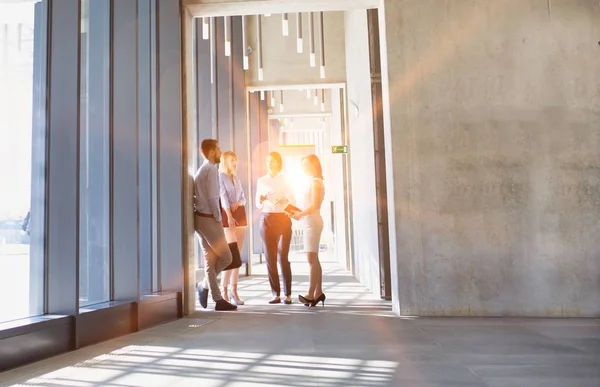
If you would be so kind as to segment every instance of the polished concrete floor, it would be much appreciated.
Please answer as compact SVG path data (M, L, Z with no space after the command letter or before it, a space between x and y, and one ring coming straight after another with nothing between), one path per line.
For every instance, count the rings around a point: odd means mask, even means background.
M327 300L324 307L309 310L302 305L267 305L270 294L263 267L254 267L254 277L242 280L240 292L248 303L236 312L222 313L202 309L191 317L1 374L0 386L108 386L112 387L157 386L199 386L214 387L237 386L356 386L360 387L381 386L487 386L600 387L600 320L584 319L406 318L394 317L389 304L373 296L335 263L328 262L324 265ZM294 260L294 294L302 293L307 285L306 266L298 255Z

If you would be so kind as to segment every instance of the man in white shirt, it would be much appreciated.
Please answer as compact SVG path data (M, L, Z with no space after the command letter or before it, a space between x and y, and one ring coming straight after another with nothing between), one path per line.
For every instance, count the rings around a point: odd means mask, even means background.
M276 152L271 152L267 157L267 166L268 174L259 178L257 182L256 206L263 211L260 220L260 232L267 263L268 275L273 297L268 303L273 304L281 303L279 277L277 267L277 258L279 249L279 260L284 282L285 304L292 304L291 293L292 276L290 263L288 257L292 234L292 225L290 217L284 211L287 205L294 202L293 192L287 178L282 173L282 156Z
M207 307L209 289L216 304L215 309L222 311L234 310L238 307L224 300L221 294L217 277L232 261L232 255L225 237L224 231L221 221L220 192L217 164L221 157L221 151L217 140L211 139L204 139L201 145L201 151L205 160L194 176L194 221L195 229L200 238L205 260L205 276L203 282L198 287L199 301L203 308Z

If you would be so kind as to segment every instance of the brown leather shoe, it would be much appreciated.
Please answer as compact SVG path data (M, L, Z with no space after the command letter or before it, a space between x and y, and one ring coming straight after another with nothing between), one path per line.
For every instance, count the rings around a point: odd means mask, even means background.
M230 311L237 310L237 306L231 304L223 299L216 301L215 310L218 311Z

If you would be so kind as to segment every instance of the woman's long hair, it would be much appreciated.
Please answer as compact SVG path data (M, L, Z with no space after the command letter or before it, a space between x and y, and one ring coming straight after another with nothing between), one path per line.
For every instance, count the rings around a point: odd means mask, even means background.
M221 161L219 167L220 171L225 173L229 176L233 176L235 173L231 170L230 165L230 161L233 159L237 159L237 155L232 151L227 151L223 153L221 157Z
M320 160L316 155L312 154L304 157L312 166L313 177L316 178L323 179L323 175L322 168Z

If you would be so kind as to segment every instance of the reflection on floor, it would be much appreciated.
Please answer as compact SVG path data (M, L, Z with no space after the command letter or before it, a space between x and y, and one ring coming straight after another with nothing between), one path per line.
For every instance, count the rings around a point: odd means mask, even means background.
M328 297L325 307L309 309L298 303L291 305L267 305L270 293L263 269L255 267L256 276L241 281L240 292L247 302L239 311L220 313L210 309L199 311L192 317L5 373L0 375L0 385L45 386L98 386L121 387L148 386L295 386L299 387L322 386L494 386L600 387L600 319L536 319L400 318L392 315L389 304L370 294L347 272L332 262L324 264L324 287ZM294 256L294 295L302 293L307 285L306 269L301 256Z
M320 303L318 309L308 309L298 301L298 295L304 295L309 287L309 268L304 254L297 253L289 255L292 268L292 285L293 305L280 305L279 309L267 303L272 297L267 274L266 263L252 265L252 277L245 278L241 276L238 287L240 296L245 301L245 305L239 308L237 312L256 314L272 314L276 315L299 314L330 313L383 315L392 317L391 304L374 295L358 282L354 278L349 271L342 269L338 263L328 255L324 254L321 260L323 275L323 290L327 297L324 309ZM214 303L210 302L206 311L197 304L197 311L210 312L214 307ZM284 280L280 277L280 283ZM281 289L283 297L283 287Z

